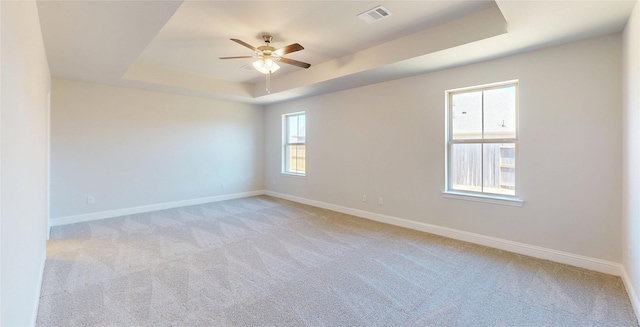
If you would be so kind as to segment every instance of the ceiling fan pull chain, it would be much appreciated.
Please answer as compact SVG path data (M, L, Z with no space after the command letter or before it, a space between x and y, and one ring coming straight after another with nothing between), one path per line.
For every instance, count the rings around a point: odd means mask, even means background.
M270 84L271 70L269 70L269 72L266 77L266 90L267 94L270 94Z

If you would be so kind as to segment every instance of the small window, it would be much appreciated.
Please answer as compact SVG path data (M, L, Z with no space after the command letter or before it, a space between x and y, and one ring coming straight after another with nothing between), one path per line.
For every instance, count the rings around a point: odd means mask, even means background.
M306 116L304 112L296 113L283 115L283 132L284 138L283 161L283 173L301 175L305 175L306 171Z
M516 81L484 86L447 91L447 116L446 155L447 161L446 192L494 198L498 197L517 198L517 155L518 148L517 111L518 85Z

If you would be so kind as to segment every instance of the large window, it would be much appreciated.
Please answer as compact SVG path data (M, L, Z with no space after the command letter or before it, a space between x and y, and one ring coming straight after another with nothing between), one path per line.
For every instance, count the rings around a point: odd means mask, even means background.
M304 112L296 113L283 115L283 132L284 136L283 165L283 172L286 173L300 175L305 175L306 171L306 167L305 163L306 159L306 116Z
M513 81L505 83L447 91L447 116L446 155L447 161L446 192L487 197L499 197L516 198L517 192L516 178L518 141L517 118L518 83Z

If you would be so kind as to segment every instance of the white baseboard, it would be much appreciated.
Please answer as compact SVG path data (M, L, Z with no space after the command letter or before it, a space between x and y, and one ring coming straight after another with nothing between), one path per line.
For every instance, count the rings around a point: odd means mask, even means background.
M608 261L527 244L459 230L401 218L374 213L294 196L270 191L266 191L266 195L301 203L360 217L380 222L434 234L450 238L499 249L520 254L570 265L617 276L622 276L623 272L622 264Z
M50 220L50 227L90 221L102 219L111 218L127 215L142 213L173 208L209 203L248 197L262 195L266 193L263 189L258 191L254 191L230 194L215 196L193 199L148 205L112 210L103 211L77 215L55 218Z
M640 300L636 292L633 284L627 271L623 265L621 268L622 273L621 277L624 283L626 290L628 294L636 316L636 320L637 318L640 325Z

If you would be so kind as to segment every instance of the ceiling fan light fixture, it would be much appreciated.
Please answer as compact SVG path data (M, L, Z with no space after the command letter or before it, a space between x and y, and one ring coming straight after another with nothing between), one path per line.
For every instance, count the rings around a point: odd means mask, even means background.
M253 68L259 72L266 75L266 90L267 94L271 94L270 87L270 75L280 69L280 66L275 61L307 69L311 66L311 64L283 57L284 55L305 49L300 44L296 43L277 49L271 46L272 36L270 35L263 35L266 46L255 47L245 42L238 39L230 39L233 41L245 47L250 49L254 52L254 56L246 56L220 57L220 59L227 59L260 58L252 63Z
M252 63L253 67L258 71L261 73L266 74L273 73L277 71L280 67L273 59L269 58L263 58L261 59L256 61Z

